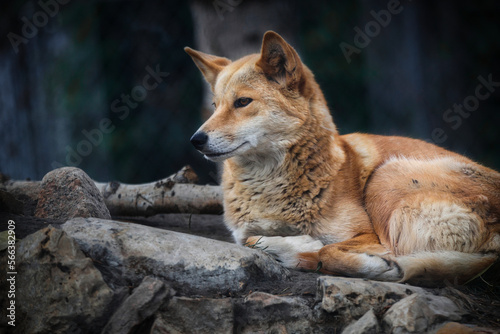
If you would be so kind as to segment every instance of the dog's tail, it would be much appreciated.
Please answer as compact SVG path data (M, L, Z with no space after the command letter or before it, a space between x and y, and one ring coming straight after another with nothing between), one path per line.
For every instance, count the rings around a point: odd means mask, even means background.
M486 272L495 262L498 258L498 254L465 253L456 251L440 251L438 252L423 252L410 255L400 256L396 258L398 264L404 272L404 276L401 281L416 285L431 287L441 285L445 282L453 284L464 284Z

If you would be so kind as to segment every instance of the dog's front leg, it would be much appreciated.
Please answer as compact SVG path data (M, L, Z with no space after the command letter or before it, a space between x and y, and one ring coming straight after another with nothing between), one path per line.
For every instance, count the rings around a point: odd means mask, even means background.
M308 235L301 235L299 236L289 236L285 237L277 236L270 237L262 236L253 236L248 238L245 246L262 250L274 257L278 261L288 268L300 268L300 259L299 255L302 253L311 252L317 252L324 247L322 242L313 238Z

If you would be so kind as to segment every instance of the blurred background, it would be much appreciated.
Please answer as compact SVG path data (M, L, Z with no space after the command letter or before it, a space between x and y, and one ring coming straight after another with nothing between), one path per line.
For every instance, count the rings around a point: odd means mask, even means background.
M500 170L500 1L412 1L380 0L334 1L210 0L204 1L64 0L2 1L0 8L0 171L16 179L40 179L49 171L60 166L75 166L81 168L95 180L134 183L153 181L167 176L189 163L200 176L202 183L216 183L215 167L192 148L189 138L211 113L209 92L197 69L182 48L186 46L233 59L259 50L263 33L270 29L278 32L297 49L302 59L313 71L324 92L340 133L359 132L409 136L430 141L465 155L483 164Z

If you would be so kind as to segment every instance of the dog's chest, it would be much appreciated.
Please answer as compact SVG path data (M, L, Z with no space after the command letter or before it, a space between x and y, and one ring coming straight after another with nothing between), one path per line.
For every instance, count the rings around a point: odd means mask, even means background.
M226 179L223 185L224 189L224 201L226 222L233 231L240 229L243 235L287 235L310 234L318 209L308 194L309 190L297 184L292 184L280 176L276 176L264 179L250 178L238 179Z

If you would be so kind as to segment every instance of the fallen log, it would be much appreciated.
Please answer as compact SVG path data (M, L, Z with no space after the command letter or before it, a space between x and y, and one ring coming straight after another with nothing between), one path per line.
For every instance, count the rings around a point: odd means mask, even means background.
M192 184L198 179L196 174L188 165L176 173L164 179L149 183L132 185L114 181L105 183L95 182L96 186L103 196L106 205L113 216L149 216L161 213L185 213L208 214L222 214L222 191L220 186ZM18 181L0 177L0 189L8 192L21 199L37 200L41 187L41 181Z
M178 183L170 184L161 181L144 184L132 185L115 182L103 183L96 183L97 188L100 190L104 197L105 203L112 215L119 215L132 216L141 215L148 216L160 213L207 213L218 214L222 213L222 192L219 186L187 184Z

